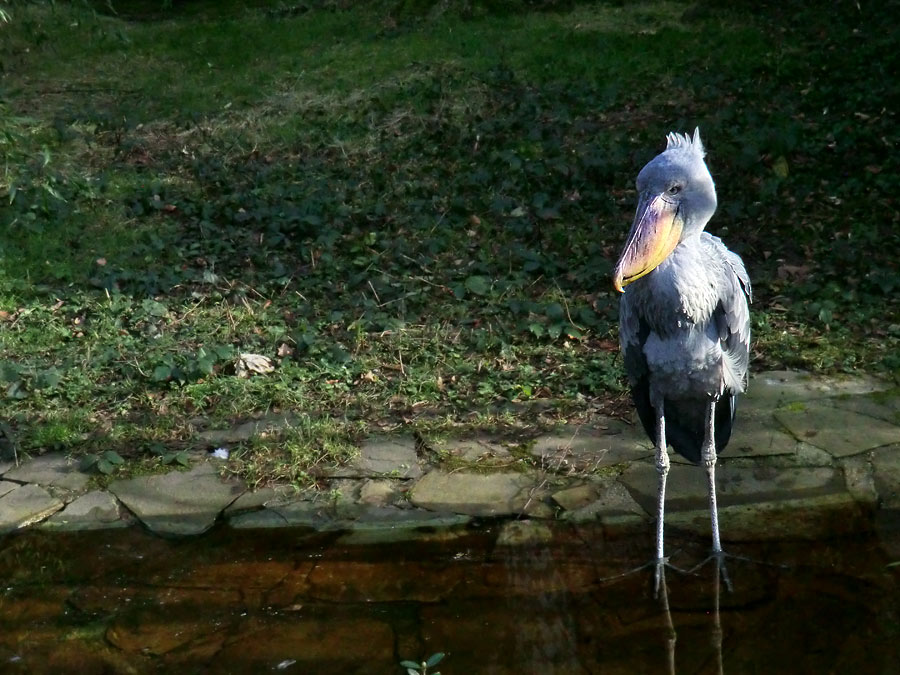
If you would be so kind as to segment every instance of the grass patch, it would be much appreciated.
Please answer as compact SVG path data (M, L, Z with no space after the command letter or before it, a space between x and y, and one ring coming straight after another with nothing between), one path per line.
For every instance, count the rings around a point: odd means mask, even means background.
M228 465L230 471L243 477L251 487L258 487L272 481L292 485L297 489L316 485L326 477L324 469L350 460L358 455L358 445L365 427L359 423L338 423L330 419L312 419L307 416L301 416L289 425L277 430L254 435L249 441L238 446Z
M710 228L744 256L754 282L754 366L897 373L900 345L896 134L897 56L891 36L899 11L809 2L748 8L714 3L525 3L510 12L495 3L312 3L293 9L277 2L156 3L9 3L0 46L0 382L9 426L26 453L56 448L79 454L113 450L129 460L201 446L195 433L272 412L293 411L308 425L286 437L259 439L239 452L240 470L254 482L314 480L316 462L341 459L352 440L371 429L471 429L473 410L489 419L505 403L545 402L561 416L615 408L623 392L616 340L617 301L608 277L634 209L633 178L671 130L703 129L721 202ZM234 364L247 351L273 359L271 374L240 378ZM523 412L511 426L537 422Z

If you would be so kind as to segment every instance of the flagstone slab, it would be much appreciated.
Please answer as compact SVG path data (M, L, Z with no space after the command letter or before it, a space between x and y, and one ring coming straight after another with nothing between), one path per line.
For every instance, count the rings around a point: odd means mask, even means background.
M247 488L241 483L234 480L224 481L218 476L216 468L210 463L203 463L186 472L174 472L162 475L145 476L127 480L118 480L111 483L109 489L118 499L130 509L145 526L158 534L181 535L199 534L210 528L224 508L236 500Z
M330 477L369 477L418 478L424 473L418 462L415 439L411 436L377 436L368 438L361 446L359 456L347 465L327 472Z
M11 460L0 460L0 476L2 476L8 471L16 466L15 462Z
M124 516L119 503L114 496L105 491L95 490L82 495L67 505L63 510L56 513L43 523L42 526L48 529L72 531L117 528L130 526L134 522L133 518Z
M21 484L9 481L0 480L0 497L13 490L21 486Z
M532 443L530 451L533 456L541 459L542 466L559 472L576 471L590 471L652 456L651 442L643 435L643 431L622 421L609 418L602 423L602 427L574 427L538 436Z
M229 516L248 511L258 510L265 507L273 507L286 504L309 497L309 491L299 491L290 486L280 486L268 486L253 490L247 490L225 508L224 513Z
M397 497L401 494L399 481L388 479L369 479L364 482L360 488L358 498L360 503L379 506L386 506L394 502Z
M774 417L774 407L770 401L740 397L737 404L737 414L731 438L723 454L736 457L763 457L794 454L797 450L798 442Z
M410 491L410 501L416 506L434 511L449 512L477 516L496 516L520 514L529 500L529 493L536 480L532 477L517 473L504 473L482 474L467 472L447 472L436 470L427 474L416 483Z
M62 454L58 453L49 453L31 459L22 463L18 467L11 469L4 474L4 478L22 483L31 483L62 488L74 491L78 491L84 488L90 477L78 470L78 463Z
M866 375L850 376L815 376L803 371L767 371L751 375L745 396L745 400L768 401L775 407L794 401L807 401L842 395L853 395L868 394L889 389L891 384L883 380Z
M649 519L647 512L632 496L623 484L613 477L606 477L592 484L593 494L591 499L579 505L573 501L574 508L566 510L562 515L562 519L580 523L592 520L598 520L605 525L614 525L618 527L643 523ZM555 493L554 500L558 500Z
M842 472L833 467L794 467L788 468L732 466L724 462L717 466L716 475L717 495L720 507L737 504L772 502L824 495L848 493ZM666 512L701 510L709 505L706 471L698 466L689 467L675 466L667 473ZM653 463L634 463L619 476L619 480L647 513L655 513L658 481L658 473Z
M852 456L879 447L900 443L900 426L847 410L834 407L827 402L812 401L790 405L775 412L776 419L787 428L794 437L823 449L836 457Z
M63 507L63 502L53 496L42 487L32 484L18 486L5 493L0 499L0 534L34 524L48 517Z
M900 426L900 390L894 390L889 392L880 392L862 396L845 396L829 399L828 403L834 407L852 411L859 414L879 419Z
M553 493L552 496L553 501L563 509L567 511L573 511L586 506L596 500L599 492L598 486L594 484L584 484L570 487Z

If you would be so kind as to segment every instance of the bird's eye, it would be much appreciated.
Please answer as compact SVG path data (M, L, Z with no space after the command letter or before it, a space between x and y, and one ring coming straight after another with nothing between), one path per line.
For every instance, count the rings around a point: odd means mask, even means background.
M680 193L682 189L682 186L681 186L677 184L670 186L667 190L668 194L672 195L676 195Z

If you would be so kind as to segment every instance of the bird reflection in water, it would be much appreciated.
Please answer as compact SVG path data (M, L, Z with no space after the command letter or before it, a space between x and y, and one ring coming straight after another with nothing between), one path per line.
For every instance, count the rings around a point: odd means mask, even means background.
M666 674L676 675L676 651L677 635L670 607L668 589L666 581L666 566L660 566L658 581L655 588L663 615L664 625L664 634L666 653ZM716 666L716 673L723 675L724 671L723 656L722 652L723 636L720 613L720 596L722 583L723 565L713 565L714 573L712 622L710 635Z

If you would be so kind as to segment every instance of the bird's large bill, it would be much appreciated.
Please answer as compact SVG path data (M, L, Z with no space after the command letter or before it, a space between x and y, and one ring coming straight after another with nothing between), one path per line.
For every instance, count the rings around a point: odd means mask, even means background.
M624 287L655 269L674 249L678 244L681 236L683 225L676 203L667 199L665 195L642 197L625 247L616 265L613 278L615 288L620 292L624 292Z

